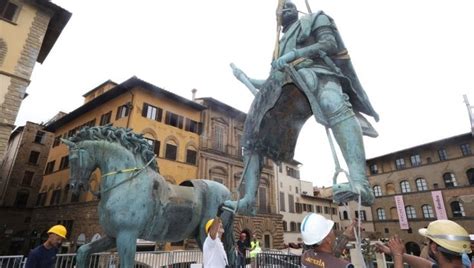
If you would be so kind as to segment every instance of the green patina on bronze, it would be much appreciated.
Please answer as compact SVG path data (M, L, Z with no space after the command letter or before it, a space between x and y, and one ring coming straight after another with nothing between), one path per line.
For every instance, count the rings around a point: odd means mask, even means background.
M99 193L100 199L98 210L99 214L99 221L105 233L105 237L80 247L77 253L77 267L86 267L91 253L117 248L119 254L121 267L133 267L135 260L136 241L138 238L150 241L163 242L175 242L194 237L201 249L206 236L204 226L208 220L215 217L220 204L231 198L231 193L224 185L210 180L188 180L179 185L170 184L159 174L157 165L152 148L141 136L134 133L129 129L117 128L110 126L84 128L68 140L62 140L69 146L70 184L73 191L88 190L91 173L98 168L102 174ZM234 258L232 253L234 248L233 227L233 214L227 212L223 217L225 233L222 239L230 261Z
M351 63L349 55L333 19L321 11L298 18L298 11L293 3L286 1L278 13L283 27L269 77L265 80L249 79L243 71L231 64L235 76L248 87L255 96L244 125L244 134L243 138L245 171L242 176L245 181L245 195L238 201L227 201L226 206L238 209L241 213L251 215L255 214L255 198L262 168L262 161L265 156L279 162L292 160L299 132L306 121L313 116L317 122L325 126L327 130L331 130L348 167L349 183L335 184L333 188L334 200L338 202L346 202L352 200L358 200L359 194L363 205L372 205L374 197L366 176L365 167L365 155L362 134L376 138L378 134L362 114L373 117L377 121L379 119L359 81ZM335 158L337 168L339 163ZM338 172L333 179L336 180Z

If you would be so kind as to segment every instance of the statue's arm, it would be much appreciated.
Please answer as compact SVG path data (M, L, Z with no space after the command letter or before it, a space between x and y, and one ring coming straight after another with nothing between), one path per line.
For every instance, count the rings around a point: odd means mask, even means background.
M230 65L233 71L234 76L246 86L251 91L253 95L256 95L259 91L263 84L264 84L265 80L260 80L249 78L242 70L235 66L235 64L231 63Z
M308 58L317 58L323 55L329 55L337 53L338 48L333 26L329 19L326 15L319 15L316 21L317 26L312 33L317 41L317 42L308 46L300 48L295 50L296 58L301 58L299 57Z
M319 58L323 58L327 55L335 54L338 50L337 43L334 31L334 27L326 15L319 15L315 22L316 26L312 33L315 38L316 42L307 46L298 48L291 51L283 55L271 64L274 68L281 69L287 64L299 58L308 58L312 59Z

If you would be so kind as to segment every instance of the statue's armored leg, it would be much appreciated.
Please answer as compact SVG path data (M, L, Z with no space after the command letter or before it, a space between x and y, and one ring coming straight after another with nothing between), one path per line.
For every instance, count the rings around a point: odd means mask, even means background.
M107 250L115 247L115 238L105 236L101 238L90 243L84 245L79 248L76 255L77 265L78 268L85 268L89 266L89 258L91 254L98 252L105 251Z
M374 196L367 179L365 169L365 153L362 136L362 131L353 111L347 95L342 93L342 90L338 82L329 78L322 83L318 96L320 101L321 107L328 121L334 136L340 148L349 170L349 183L337 184L333 186L333 193L335 201L344 202L352 200L357 200L358 195L361 194L361 200L363 205L368 206L372 204L374 200Z
M233 201L229 200L224 203L227 207L234 209L238 206L238 210L237 210L240 214L247 215L251 216L256 214L255 201L257 193L259 183L260 179L260 174L263 167L263 156L262 156L256 152L246 152L244 155L244 166L243 179L245 188L245 192L243 197L238 201Z

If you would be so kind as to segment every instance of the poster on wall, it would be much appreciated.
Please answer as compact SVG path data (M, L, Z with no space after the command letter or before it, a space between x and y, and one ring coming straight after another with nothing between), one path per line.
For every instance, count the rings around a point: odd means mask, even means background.
M398 195L394 197L396 205L398 216L400 227L400 229L404 230L408 230L409 228L409 226L407 218L404 204L403 197L402 195Z

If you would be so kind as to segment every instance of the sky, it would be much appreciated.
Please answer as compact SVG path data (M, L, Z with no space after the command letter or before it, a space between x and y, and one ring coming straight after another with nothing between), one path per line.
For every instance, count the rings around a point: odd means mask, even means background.
M197 89L197 97L212 97L245 112L249 110L254 95L232 75L229 64L234 63L250 77L264 79L268 76L276 36L275 0L184 0L180 1L142 0L129 1L119 0L52 0L58 5L74 13L43 64L36 64L27 92L29 96L24 100L15 125L21 125L28 121L45 122L60 111L71 112L83 103L83 94L109 79L120 83L134 76L189 99L193 88ZM464 93L474 105L473 67L474 59L474 20L470 0L396 0L377 1L369 0L308 0L313 12L322 10L334 19L352 58L352 62L362 84L380 118L379 123L371 122L380 134L377 138L364 138L367 159L430 142L470 132L468 111L463 101ZM296 148L295 159L301 162L301 180L312 181L315 186L331 186L334 166L324 127L309 119L302 129ZM293 0L300 11L308 12L303 0Z

